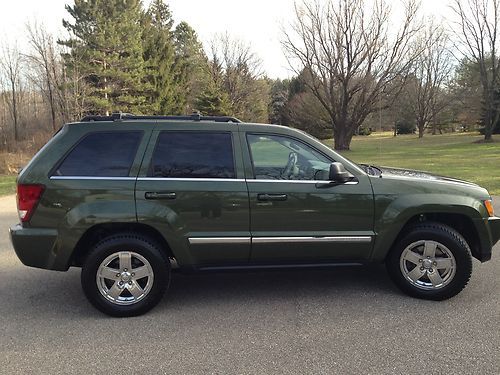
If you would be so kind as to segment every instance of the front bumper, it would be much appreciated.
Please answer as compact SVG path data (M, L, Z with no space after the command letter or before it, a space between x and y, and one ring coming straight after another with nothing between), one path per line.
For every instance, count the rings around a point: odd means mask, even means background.
M57 260L56 241L59 233L55 229L33 228L25 228L18 224L9 229L10 236L15 252L22 263L28 266L46 269L55 269L62 270L57 264Z
M491 239L492 247L500 240L500 217L490 217L488 220L488 225Z
M474 256L483 263L491 259L492 253L492 249L495 245L500 239L500 217L490 217L486 219L479 219L475 220L480 240L480 248L478 249L479 253Z

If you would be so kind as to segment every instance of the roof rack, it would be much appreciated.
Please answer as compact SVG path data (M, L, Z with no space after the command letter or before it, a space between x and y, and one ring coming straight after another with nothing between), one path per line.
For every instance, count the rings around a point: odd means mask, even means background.
M198 113L194 113L190 115L180 116L157 116L139 115L135 115L128 113L123 113L114 113L109 116L95 115L91 115L83 117L80 121L82 122L103 121L110 121L133 120L171 120L194 121L202 121L225 122L241 123L241 120L234 117L224 116L203 116Z

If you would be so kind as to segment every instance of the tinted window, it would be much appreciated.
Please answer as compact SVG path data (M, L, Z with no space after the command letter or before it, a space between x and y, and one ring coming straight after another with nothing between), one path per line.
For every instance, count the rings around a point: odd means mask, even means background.
M152 160L150 172L150 176L157 177L186 178L235 178L235 173L231 133L219 133L205 132L201 133L191 132L162 132L159 136Z
M256 180L257 179L303 180L326 180L328 176L328 172L331 161L326 157L308 145L293 138L283 136L271 135L264 135L248 134L247 137L252 159L254 172Z
M67 156L57 169L54 174L62 176L86 176L109 177L119 177L128 176L132 164L136 154L139 143L142 137L143 132L139 131L135 132L98 132L90 134L80 141L77 145Z

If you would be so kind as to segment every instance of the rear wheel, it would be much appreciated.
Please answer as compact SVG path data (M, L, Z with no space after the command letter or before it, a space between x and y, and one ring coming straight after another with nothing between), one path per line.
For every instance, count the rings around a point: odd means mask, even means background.
M92 304L101 311L112 316L131 316L143 314L155 306L161 299L168 286L170 278L170 264L158 245L150 239L138 234L118 234L106 238L98 243L89 254L82 268L81 280L84 293Z
M460 292L467 284L470 278L472 270L472 258L470 249L464 238L452 228L438 223L423 223L415 226L397 243L389 255L386 263L389 274L397 286L406 293L414 297L435 300L442 300L452 297Z

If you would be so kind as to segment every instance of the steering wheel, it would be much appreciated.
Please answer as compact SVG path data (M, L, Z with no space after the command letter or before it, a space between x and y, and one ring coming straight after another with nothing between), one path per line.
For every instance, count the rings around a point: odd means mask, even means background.
M286 166L282 173L281 174L281 178L284 179L289 179L293 173L295 169L298 159L297 153L293 152L290 152L288 157L288 161Z

